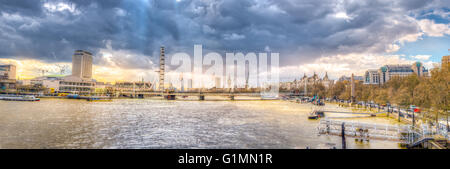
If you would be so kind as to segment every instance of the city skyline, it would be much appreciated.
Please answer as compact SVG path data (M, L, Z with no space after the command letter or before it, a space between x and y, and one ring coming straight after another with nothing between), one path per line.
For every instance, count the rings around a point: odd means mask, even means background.
M56 63L52 65L47 65L43 67L36 67L35 70L26 72L29 74L24 73L20 66L18 68L17 65L25 65L29 66L29 63L23 63L20 61L16 61L10 60L2 62L0 57L0 65L13 65L17 67L17 75L15 76L17 80L23 79L27 80L37 78L43 76L74 76L73 72L73 66L74 62L64 63ZM90 68L92 72L87 79L95 79L101 82L113 82L134 81L138 82L143 80L145 76L137 76L134 78L126 78L116 77L109 79L96 75L95 68ZM415 64L420 63L426 72L427 71L439 66L442 62L433 62L433 65L431 67L427 67L426 62L425 64L419 60L417 61L412 60L404 63L394 64L388 63L380 65L379 67L394 66L410 66ZM303 72L302 76L294 76L289 79L281 79L281 82L287 82L304 78L304 76L313 76L317 75L322 76L326 76L328 79L328 72L333 69L326 69L315 72L309 73ZM150 79L147 75L147 81L156 81L159 77L159 69L153 69L145 70L151 73ZM367 72L378 71L378 68L369 68L365 70L353 71L356 72L363 72L361 73L356 73L356 75L361 76L367 76ZM172 78L180 76L180 72L176 72L176 70L170 70L166 73ZM344 77L349 77L349 74L343 74L339 76L332 76L331 80L338 80ZM297 74L302 73L300 69L295 72ZM446 55L441 57L442 60L450 55ZM193 76L195 74L191 72L189 76ZM202 74L198 76L206 77L207 76ZM225 75L219 78L226 78ZM108 69L114 71L118 69ZM82 75L74 75L78 77ZM83 50L77 50L78 52ZM96 67L94 64L92 67Z

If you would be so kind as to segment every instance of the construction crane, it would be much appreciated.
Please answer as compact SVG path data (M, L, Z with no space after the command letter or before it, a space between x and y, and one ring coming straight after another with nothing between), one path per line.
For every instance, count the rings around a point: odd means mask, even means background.
M65 74L67 70L69 67L68 65L61 65L57 64L56 66L57 66L61 75Z

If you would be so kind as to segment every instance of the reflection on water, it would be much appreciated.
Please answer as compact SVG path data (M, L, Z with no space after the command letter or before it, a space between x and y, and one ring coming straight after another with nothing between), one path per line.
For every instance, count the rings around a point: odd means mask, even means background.
M80 100L48 99L42 99L41 102L14 102L0 101L0 148L307 148L320 148L341 147L340 137L323 135L318 136L316 128L319 121L307 120L307 115L311 110L311 106L282 101L170 101L146 99L142 100L122 99L111 102L93 103ZM398 148L397 142L372 140L370 143L358 144L349 138L347 142L349 148ZM354 118L350 120L376 121L378 123L394 123L386 118ZM326 105L329 110L337 106ZM329 116L340 116L335 114Z

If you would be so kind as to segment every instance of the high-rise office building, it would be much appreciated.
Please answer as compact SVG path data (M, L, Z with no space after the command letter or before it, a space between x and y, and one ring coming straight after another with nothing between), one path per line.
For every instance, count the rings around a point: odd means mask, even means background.
M11 90L15 90L16 86L16 66L14 65L0 65L0 91Z
M72 76L74 76L86 79L91 79L92 77L92 62L93 58L91 53L86 51L80 50L76 50L72 58Z
M16 78L16 66L14 65L0 65L0 79L11 80L15 80Z
M214 78L215 82L215 88L222 88L222 84L221 86L222 82L220 77L216 77Z
M442 58L442 62L441 60L442 64L449 64L450 62L450 55L446 55L448 56L443 56Z

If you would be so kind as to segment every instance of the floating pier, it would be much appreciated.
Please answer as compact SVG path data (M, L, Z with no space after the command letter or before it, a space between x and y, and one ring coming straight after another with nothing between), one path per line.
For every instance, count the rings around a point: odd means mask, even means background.
M371 139L392 140L400 142L408 148L430 148L437 149L448 148L449 142L448 131L446 130L432 131L429 127L425 125L420 127L414 127L411 125L398 125L380 124L368 123L349 121L344 121L328 119L323 119L319 121L318 130L318 134L326 134L333 135L354 137L360 141L368 141Z
M342 131L341 130L343 122L345 125L345 135L360 138L370 138L379 139L396 140L400 141L403 139L399 133L407 133L411 127L408 125L396 125L378 124L366 123L350 121L345 121L326 119L322 119L324 120L320 120L318 127L319 134L341 135Z

